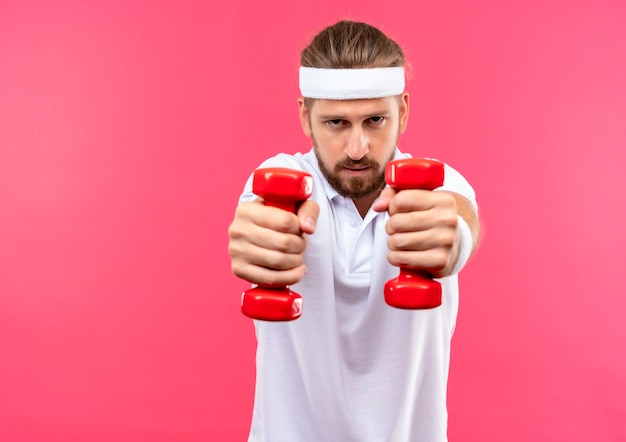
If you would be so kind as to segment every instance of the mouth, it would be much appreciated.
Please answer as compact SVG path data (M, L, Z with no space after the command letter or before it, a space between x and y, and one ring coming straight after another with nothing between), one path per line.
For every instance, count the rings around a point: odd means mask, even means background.
M370 170L370 166L363 166L361 167L344 167L343 169L348 175L353 176L360 176L365 174Z

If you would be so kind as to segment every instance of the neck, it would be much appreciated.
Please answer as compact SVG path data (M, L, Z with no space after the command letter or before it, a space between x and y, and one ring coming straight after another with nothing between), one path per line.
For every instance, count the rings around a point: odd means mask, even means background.
M379 191L363 197L357 198L352 198L353 201L361 217L364 218L372 205L374 201L379 195L381 191Z

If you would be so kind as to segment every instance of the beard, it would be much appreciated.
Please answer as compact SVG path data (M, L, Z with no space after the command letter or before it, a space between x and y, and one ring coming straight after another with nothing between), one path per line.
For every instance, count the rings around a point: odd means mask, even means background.
M368 196L383 189L385 182L384 166L369 158L365 157L357 161L347 158L335 164L332 170L325 165L319 153L316 143L314 143L314 150L321 172L331 186L343 197L358 198ZM340 174L346 168L364 168L366 167L370 169L368 175L361 177L346 177L342 178ZM393 158L395 152L392 153L388 161Z

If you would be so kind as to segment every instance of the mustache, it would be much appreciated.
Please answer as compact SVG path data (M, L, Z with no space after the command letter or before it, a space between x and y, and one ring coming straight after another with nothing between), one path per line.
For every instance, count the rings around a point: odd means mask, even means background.
M339 171L344 168L369 167L376 169L380 168L380 164L376 161L366 157L355 161L350 158L346 158L335 165L335 171Z

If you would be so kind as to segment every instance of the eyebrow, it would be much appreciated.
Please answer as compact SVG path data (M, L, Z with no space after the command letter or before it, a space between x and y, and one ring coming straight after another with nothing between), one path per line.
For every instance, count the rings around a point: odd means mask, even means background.
M343 120L348 120L345 114L321 114L317 117L321 120L334 120L338 119ZM360 114L358 117L360 119L366 119L379 116L384 117L391 115L391 112L387 110L384 111L368 113L361 116Z

